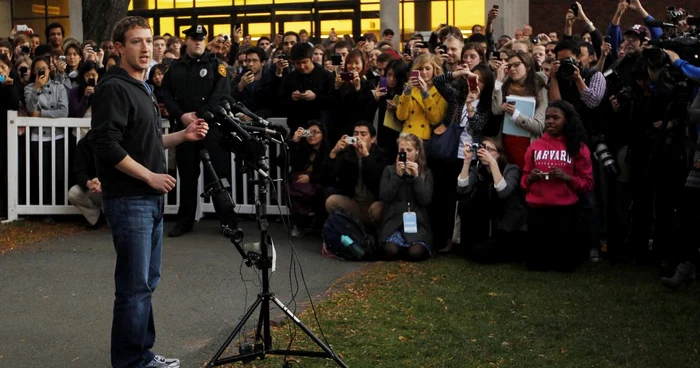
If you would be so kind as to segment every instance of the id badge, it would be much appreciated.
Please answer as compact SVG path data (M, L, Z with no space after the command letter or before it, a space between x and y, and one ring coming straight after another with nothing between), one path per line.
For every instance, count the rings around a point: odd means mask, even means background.
M414 234L418 232L417 221L416 214L413 212L405 212L404 214L403 212L404 233Z

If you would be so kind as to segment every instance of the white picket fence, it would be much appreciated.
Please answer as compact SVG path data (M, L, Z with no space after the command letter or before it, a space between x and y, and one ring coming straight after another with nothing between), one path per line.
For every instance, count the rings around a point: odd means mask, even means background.
M16 111L8 111L8 148L7 152L8 168L8 221L13 221L24 215L56 215L79 214L79 210L70 204L67 197L69 177L69 161L73 158L69 156L69 135L75 135L74 145L82 137L81 130L90 129L90 118L67 118L55 119L28 117L19 117ZM43 199L43 165L51 165L52 178L56 178L56 161L52 159L50 163L43 162L43 144L38 144L38 193L33 193L30 189L30 172L37 169L31 166L30 153L30 132L41 134L44 128L50 128L52 158L56 157L56 136L63 135L64 166L63 181L67 185L61 193L57 193L56 180L52 180L51 203L47 205ZM255 214L255 209L252 194L255 186L248 184L248 174L239 172L241 167L234 162L234 154L231 154L231 169L232 177L228 180L231 185L232 196L236 205L236 212L240 214ZM272 187L261 201L266 204L268 215L288 214L288 210L282 199L282 181L277 179L275 192ZM180 187L176 186L174 195L170 194L166 195L165 214L177 214L180 198ZM198 196L197 219L201 218L203 213L214 213L214 205L209 201ZM281 170L278 166L271 176L275 178L282 178ZM200 175L198 193L202 192L204 174ZM19 162L20 145L24 151L24 162ZM165 120L163 134L169 134L169 124ZM24 176L24 188L20 188L20 171ZM24 197L20 203L20 189L23 189ZM274 153L279 152L280 147L275 147ZM39 201L35 204L36 200L35 195L39 195ZM269 146L267 157L271 156ZM166 150L166 161L169 156ZM50 137L42 134L42 138ZM168 163L168 167L175 166ZM180 179L178 172L176 179ZM275 198L270 197L274 194Z

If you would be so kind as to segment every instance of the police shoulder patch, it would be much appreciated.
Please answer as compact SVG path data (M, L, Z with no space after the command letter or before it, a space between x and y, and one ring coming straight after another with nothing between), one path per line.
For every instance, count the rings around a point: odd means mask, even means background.
M218 72L222 77L226 77L227 72L224 64L219 64L218 67Z

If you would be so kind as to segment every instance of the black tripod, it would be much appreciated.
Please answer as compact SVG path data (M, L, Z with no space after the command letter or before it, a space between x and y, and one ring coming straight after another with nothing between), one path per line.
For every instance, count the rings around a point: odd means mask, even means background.
M270 290L269 273L272 266L272 259L268 254L268 247L271 243L271 239L268 233L268 225L266 207L261 202L261 198L267 194L268 190L269 177L263 169L267 166L259 163L264 162L264 156L257 160L245 160L245 170L251 179L248 181L255 186L255 199L256 217L260 233L260 244L259 253L250 251L246 253L240 243L242 239L242 234L240 230L228 231L224 230L224 234L231 234L230 239L244 259L249 267L254 266L262 271L262 290L253 304L245 313L242 319L209 362L207 368L240 361L247 363L259 358L264 359L266 355L300 356L326 358L332 359L341 367L347 368L346 364L287 308ZM271 301L279 308L310 338L324 351L283 350L273 349L270 327L270 316L269 305ZM241 348L241 354L233 357L221 358L225 350L240 332L259 306L260 312L254 346L245 350ZM220 191L223 186L217 177L217 182L213 183L207 187L203 196L215 196L214 191ZM254 179L254 172L259 173L259 180ZM204 153L202 157L206 168L208 162L204 160ZM260 340L263 344L257 344ZM228 193L224 187L224 192ZM220 218L223 214L218 214Z

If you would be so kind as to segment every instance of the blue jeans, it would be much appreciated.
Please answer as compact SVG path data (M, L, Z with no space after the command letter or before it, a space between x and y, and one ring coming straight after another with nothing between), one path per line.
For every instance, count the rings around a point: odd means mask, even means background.
M102 203L104 213L112 232L117 257L115 273L115 297L111 338L111 361L114 368L143 367L155 357L151 349L155 341L155 330L151 299L160 277L162 253L164 196L145 196L104 199Z

